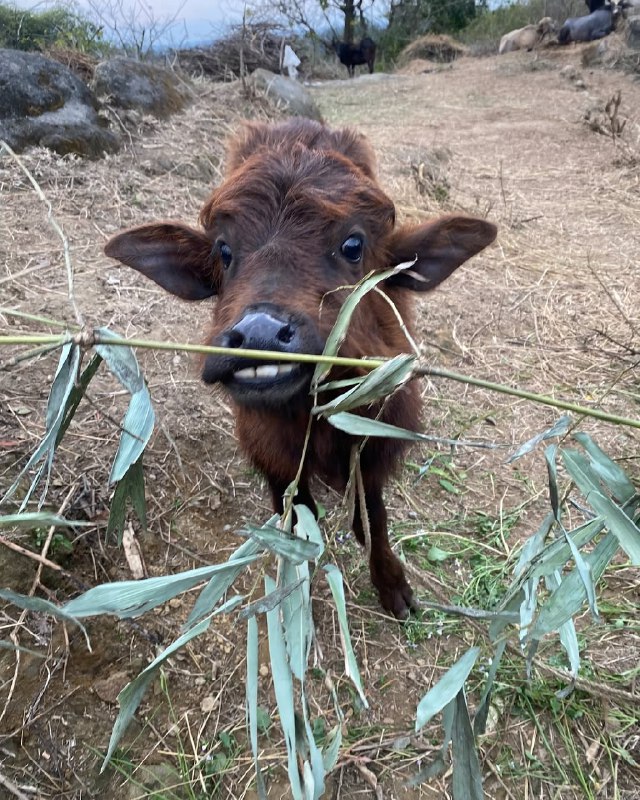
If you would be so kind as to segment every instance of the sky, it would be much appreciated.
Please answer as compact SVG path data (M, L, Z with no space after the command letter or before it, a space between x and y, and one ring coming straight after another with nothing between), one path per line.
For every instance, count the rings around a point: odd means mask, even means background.
M153 19L157 21L169 20L177 16L169 37L172 40L164 43L180 46L197 42L210 41L224 34L230 25L241 23L245 4L244 0L107 0L106 4L103 0L13 0L18 7L39 10L54 6L86 8L90 6L103 8L107 5L114 8L145 7Z

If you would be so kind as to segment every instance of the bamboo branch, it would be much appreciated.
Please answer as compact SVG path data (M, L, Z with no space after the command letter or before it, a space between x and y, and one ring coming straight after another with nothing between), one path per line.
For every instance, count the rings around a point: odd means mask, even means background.
M91 331L84 330L77 334L55 334L0 336L0 345L37 345L56 344L62 346L70 341L87 349L97 344L135 347L158 350L189 352L207 355L229 355L257 360L311 364L321 363L336 366L372 370L385 364L387 360L371 358L361 359L272 351L242 349L138 339L128 339L120 337L105 337ZM547 396L438 368L418 365L412 371L412 377L436 377L463 383L506 395L520 398L538 404L569 411L577 415L595 418L605 422L640 429L640 419L629 418Z

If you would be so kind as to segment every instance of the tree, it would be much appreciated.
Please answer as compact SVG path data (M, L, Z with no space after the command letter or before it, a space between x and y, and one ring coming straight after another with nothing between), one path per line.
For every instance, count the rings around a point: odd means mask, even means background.
M352 42L356 38L365 35L369 26L368 20L374 7L375 0L263 0L257 7L261 14L275 13L284 19L290 27L305 30L312 38L323 41L322 32L328 29L332 39Z
M173 13L161 17L157 17L151 4L145 0L87 0L87 5L110 39L127 54L143 59L151 54L154 48L167 38L186 2L182 0Z

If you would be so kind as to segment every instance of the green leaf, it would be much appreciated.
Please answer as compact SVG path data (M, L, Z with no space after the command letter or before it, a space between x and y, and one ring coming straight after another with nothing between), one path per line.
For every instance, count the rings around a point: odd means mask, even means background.
M305 561L317 559L321 553L321 549L316 542L298 537L278 528L264 526L260 528L248 525L239 532L248 535L261 546L281 557L286 559L294 564L299 564Z
M82 521L70 521L50 512L42 511L38 512L26 512L0 516L0 528L25 528L29 529L47 526L64 527L79 527L92 525L93 523Z
M420 701L417 708L415 729L417 733L431 718L455 698L462 688L476 661L480 651L480 647L473 647L466 652L441 678Z
M112 499L107 527L107 538L114 534L117 535L118 542L121 546L126 517L127 500L130 500L134 511L144 530L147 526L144 475L141 456L137 461L130 465L126 472L118 482Z
M443 550L432 544L427 553L427 558L430 562L434 563L438 563L443 562L452 556L453 554Z
M337 762L342 742L342 725L336 725L327 735L324 747L322 749L323 758L325 773L329 773L334 769Z
M129 405L123 421L120 441L109 479L111 483L121 480L132 464L139 460L153 431L155 419L150 396L134 352L131 347L100 344L94 348L105 361L110 371L131 395ZM115 338L115 334L107 328L99 328L95 331L102 339Z
M464 689L460 689L455 699L455 710L452 734L453 773L452 778L452 792L454 800L483 800L484 796L481 771L478 756L466 701Z
M529 568L529 577L539 577L550 574L563 567L570 558L574 548L581 548L593 540L603 529L603 523L599 518L588 522L570 532L564 532L564 537L556 539L548 544L544 548L532 561ZM571 539L572 546L566 539Z
M235 550L226 562L228 569L214 575L200 593L186 622L187 628L200 619L208 615L240 574L248 565L261 556L260 546L252 540L248 540Z
M288 772L292 797L296 800L304 800L296 754L296 733L293 688L293 678L287 657L286 647L278 608L267 612L267 624L270 658L275 694L288 756ZM276 584L269 576L265 576L265 590L268 594L276 590Z
M415 260L398 265L383 272L375 273L365 277L358 283L342 305L338 314L332 330L327 338L323 353L324 355L333 356L337 355L341 345L346 337L352 315L361 299L370 291L383 281L414 264ZM332 366L324 364L318 364L313 377L312 386L318 385L330 370Z
M67 400L63 420L60 426L56 440L56 446L60 443L68 427L71 422L80 403L85 394L89 384L96 372L102 362L101 356L95 353L75 384Z
M182 648L190 641L207 630L210 624L210 619L205 619L183 634L161 653L132 681L119 693L118 698L120 709L118 716L112 730L107 752L100 771L104 771L112 756L119 742L126 730L150 684L154 679L160 667L169 657Z
M578 640L573 620L569 619L559 627L559 633L560 639L569 659L571 673L574 678L577 677L580 666L580 656ZM556 574L547 576L546 580L547 588L551 591L558 589L562 581L562 579L559 573L554 573Z
M255 770L257 791L259 800L266 800L266 789L258 757L258 734L259 720L258 695L258 682L259 650L257 621L255 617L250 617L247 622L247 656L246 679L246 701L247 723Z
M474 736L480 736L485 732L494 681L508 640L504 639L498 643L493 655L490 668L488 672L484 690L475 714L473 724Z
M548 633L559 630L560 626L580 611L586 599L586 592L582 578L576 568L563 577L562 583L547 600L540 611L534 627L529 636L530 640L539 640ZM583 557L589 566L594 584L598 581L604 570L615 554L618 548L618 541L613 533L608 533L601 539L593 550Z
M507 464L511 463L532 451L539 443L547 439L557 436L562 436L567 433L571 425L571 419L569 415L564 415L556 421L552 427L536 435L523 444L519 449L506 460Z
M629 501L635 494L635 488L622 469L599 448L587 433L578 432L574 434L574 438L582 445L589 455L593 470L609 489L618 502L623 504Z
M132 464L139 460L152 434L155 422L155 417L148 389L144 385L143 388L131 396L130 402L122 424L123 428L119 445L109 478L110 484L121 480Z
M335 565L327 564L324 568L337 611L342 647L345 659L345 673L351 680L356 689L365 708L369 707L361 682L356 658L352 647L346 611L346 605L344 593L343 579L340 571Z
M355 436L370 436L395 438L412 441L418 441L429 438L419 433L410 431L390 424L346 412L340 412L327 417L327 421L333 426L340 430Z
M30 656L41 659L45 659L49 658L49 653L41 653L15 644L11 641L0 639L0 649L8 650L23 653Z
M239 619L244 619L257 616L257 615L266 613L281 605L282 602L300 587L305 579L300 579L296 582L277 589L273 592L258 599L247 606L239 613Z
M640 528L608 497L596 491L590 493L586 498L589 503L604 520L607 527L617 538L621 547L627 554L634 565L640 565Z
M23 478L40 460L45 459L38 469L20 506L21 512L26 506L45 473L48 481L52 466L59 431L63 421L69 396L73 389L80 361L80 349L72 343L67 343L62 348L59 361L47 404L45 426L45 435L14 482L0 501L0 505L14 494ZM47 488L45 484L42 501Z
M558 449L558 445L552 445L544 449L544 454L548 473L549 497L554 517L560 523L561 513L557 480L557 472L556 457Z
M236 569L241 563L235 562L202 567L173 575L167 575L136 581L125 581L102 584L91 589L65 604L61 609L66 613L78 618L108 614L113 614L122 619L136 617L174 597L216 574L224 574ZM257 556L249 556L242 560L242 566L254 562Z
M282 604L282 621L290 666L295 677L303 683L313 636L313 622L311 610L310 591L310 577L308 564L304 563L297 566L285 561L280 566L279 580L283 589L289 586L294 586L295 590L286 597Z
M105 361L109 369L119 382L132 396L144 387L144 379L134 352L132 348L127 346L116 346L105 344L97 344L94 349ZM94 331L101 339L119 338L114 332L107 328L101 327Z
M74 624L78 626L84 635L88 649L91 650L88 636L84 627L75 616L69 613L64 607L60 607L42 598L25 596L8 589L0 589L0 599L9 602L22 609L39 613L46 613Z
M319 550L318 555L314 557L316 561L324 553L325 543L323 535L319 525L313 513L306 505L296 504L294 506L297 521L294 530L299 538L305 540L315 543Z
M336 413L341 412L364 405L368 405L391 394L410 377L416 356L404 354L399 355L365 375L356 386L328 403L317 407L312 410L312 414L322 414L326 417Z

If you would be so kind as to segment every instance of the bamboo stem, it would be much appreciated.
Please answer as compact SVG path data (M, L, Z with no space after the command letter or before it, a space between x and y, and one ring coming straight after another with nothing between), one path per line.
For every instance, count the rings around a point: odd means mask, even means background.
M71 341L87 348L97 344L134 347L158 350L190 352L208 355L228 355L260 360L314 364L321 363L336 366L372 370L385 364L387 360L375 359L358 359L308 354L216 347L203 345L101 336L95 332L84 331L77 334L55 334L0 336L0 345L39 345L56 344L61 346ZM640 419L626 418L594 408L590 408L568 401L560 400L547 396L438 368L425 366L416 366L412 372L413 377L429 376L452 380L543 405L572 412L576 415L590 417L614 424L640 429Z

